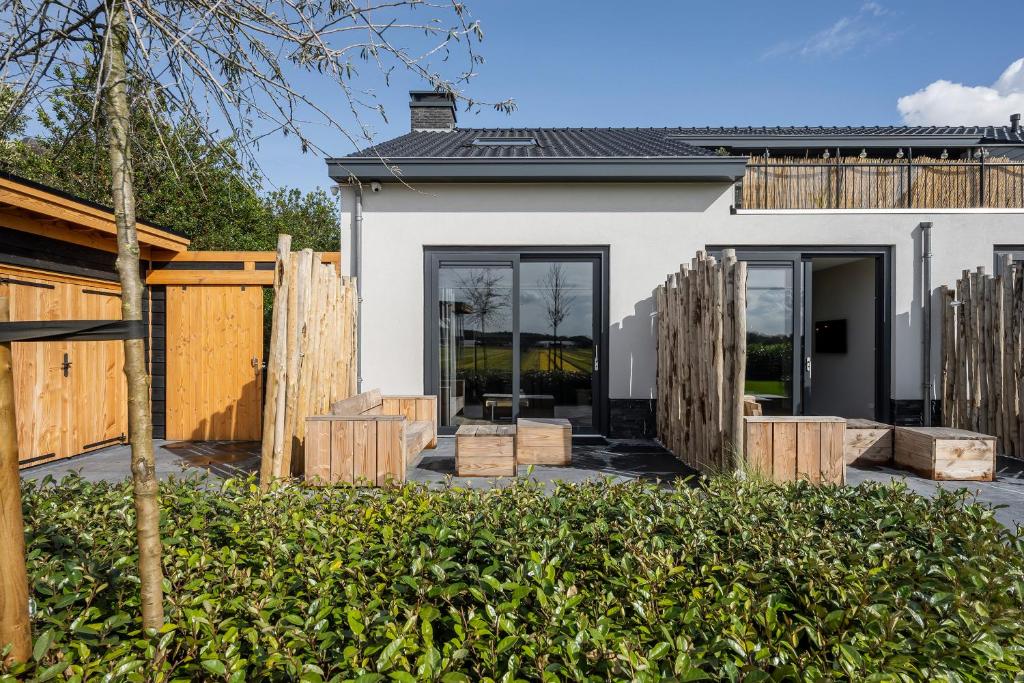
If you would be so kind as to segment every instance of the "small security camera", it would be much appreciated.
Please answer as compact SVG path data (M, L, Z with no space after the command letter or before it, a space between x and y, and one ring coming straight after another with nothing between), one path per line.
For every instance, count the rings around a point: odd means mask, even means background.
M370 183L370 188L373 193L378 193L382 191L382 185L379 181L374 181Z

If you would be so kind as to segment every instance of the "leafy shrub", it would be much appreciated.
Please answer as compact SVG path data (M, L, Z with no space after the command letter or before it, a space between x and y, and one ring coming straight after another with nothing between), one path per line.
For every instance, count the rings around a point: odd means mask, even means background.
M262 495L251 481L228 481L220 491L209 482L173 482L162 487L168 624L157 634L140 633L130 484L92 484L69 478L60 485L24 485L30 575L34 597L35 660L18 677L148 680L441 680L779 680L1012 680L1024 663L1024 563L1021 540L994 521L991 511L948 492L928 501L899 487L814 488L801 484L784 487L720 477L699 488L603 483L558 486L552 492L522 481L505 490L303 489L288 484Z

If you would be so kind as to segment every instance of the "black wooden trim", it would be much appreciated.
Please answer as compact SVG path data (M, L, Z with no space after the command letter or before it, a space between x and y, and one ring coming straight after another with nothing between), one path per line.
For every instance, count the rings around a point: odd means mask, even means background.
M200 271L210 270L214 271L235 270L244 270L244 263L237 261L173 261L163 262L155 261L151 263L151 270Z
M150 322L150 334L146 341L147 345L147 354L150 360L152 420L154 438L166 439L166 286L151 286L150 297L144 298L145 313L144 318Z
M28 281L24 281L6 277L0 277L0 284L26 286L47 289L55 289L54 285L50 284Z
M0 222L0 263L65 274L78 275L108 281L118 281L115 264L116 253L64 242L56 239L36 235L4 227Z
M122 298L120 293L108 290L83 289L82 292L84 294L89 294Z

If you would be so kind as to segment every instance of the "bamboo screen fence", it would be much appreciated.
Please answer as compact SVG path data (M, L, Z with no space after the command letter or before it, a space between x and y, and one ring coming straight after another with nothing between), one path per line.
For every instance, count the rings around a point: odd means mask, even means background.
M282 234L279 238L274 285L274 302L264 408L262 454L260 477L265 486L273 478L287 477L302 470L306 417L328 413L331 403L354 395L356 387L356 295L354 278L340 276L333 264L324 264L312 250L290 253L290 237Z
M705 472L737 470L742 458L744 383L746 363L746 263L736 261L735 250L724 250L721 262L700 251L689 266L681 265L679 273L672 273L657 291L657 434L663 445L689 466Z
M1024 347L1024 267L1007 259L997 276L986 275L982 267L975 272L965 271L953 289L941 287L943 307L942 360L942 425L996 436L1001 454L1024 457L1024 383L1022 379L1022 351Z
M990 157L978 161L916 157L912 160L847 157L826 160L822 159L754 156L749 159L743 181L740 201L743 208L767 209L922 208L1024 208L1024 163L1011 161L1003 157Z

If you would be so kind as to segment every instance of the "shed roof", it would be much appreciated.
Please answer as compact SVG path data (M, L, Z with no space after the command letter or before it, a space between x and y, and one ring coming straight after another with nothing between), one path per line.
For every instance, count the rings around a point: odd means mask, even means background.
M38 233L50 237L83 245L105 248L110 246L102 243L116 237L117 232L113 210L107 207L12 174L0 172L0 222L13 229ZM139 245L176 252L188 250L189 239L182 233L141 221L137 221Z

